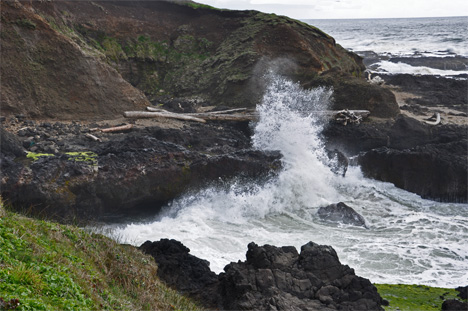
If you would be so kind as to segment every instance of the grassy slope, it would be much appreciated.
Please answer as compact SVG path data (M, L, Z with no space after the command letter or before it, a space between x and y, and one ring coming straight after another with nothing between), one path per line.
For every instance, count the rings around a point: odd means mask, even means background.
M18 310L200 310L195 304L165 286L156 276L157 267L152 258L143 254L134 247L121 245L103 236L89 233L75 227L62 225L44 221L30 219L7 211L1 205L0 210L0 299L0 311L16 305L15 298L19 303Z

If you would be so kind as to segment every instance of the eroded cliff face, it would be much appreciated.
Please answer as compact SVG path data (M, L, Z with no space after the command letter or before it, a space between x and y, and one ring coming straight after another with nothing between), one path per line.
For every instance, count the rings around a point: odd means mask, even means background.
M47 117L65 119L110 118L120 115L122 110L143 107L148 103L144 94L122 78L120 74L111 66L106 63L104 59L100 59L94 50L81 47L69 37L54 29L52 24L45 20L39 12L24 2L12 1L1 1L1 45L2 49L0 66L2 74L1 93L1 107L3 115L10 113L20 113L32 117L42 118Z
M2 4L2 68L2 111L25 114L32 117L52 117L64 119L110 118L119 115L122 111L141 107L163 96L193 97L219 105L254 107L262 95L262 75L270 69L305 83L317 80L322 73L331 76L360 77L364 68L361 59L335 43L334 39L316 28L288 18L254 11L223 11L185 1L6 1ZM391 95L383 104L398 108ZM357 86L364 89L371 87L364 83ZM337 95L337 106L344 96ZM375 99L362 98L364 104Z

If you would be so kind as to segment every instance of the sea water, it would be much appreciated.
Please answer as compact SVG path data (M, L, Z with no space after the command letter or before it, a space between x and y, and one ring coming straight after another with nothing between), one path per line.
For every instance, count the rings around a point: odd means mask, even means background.
M456 17L408 18L370 19L305 20L303 21L318 28L335 38L336 42L345 48L362 56L370 55L367 52L373 52L382 59L378 66L377 71L393 74L398 73L450 76L468 74L468 67L458 71L437 69L427 66L412 66L404 62L391 62L385 59L396 57L408 57L412 58L435 57L468 57L468 16Z
M335 175L329 168L335 164L325 156L324 143L320 135L326 123L312 111L326 109L333 90L321 88L303 91L298 85L272 73L268 78L269 84L262 102L257 108L261 118L254 126L253 147L262 150L280 150L283 156L283 169L265 181L230 180L195 193L188 193L170 203L163 212L142 222L109 227L111 236L118 236L121 241L139 246L147 240L154 241L165 238L178 240L191 249L191 254L210 261L212 270L218 273L222 271L224 266L232 261L245 260L247 244L253 241L259 245L268 244L279 246L293 245L298 248L310 241L320 244L331 245L337 252L341 261L355 269L357 275L368 278L373 282L419 284L443 287L466 285L468 277L468 206L464 204L440 203L423 199L416 195L397 188L390 184L364 178L359 167L351 167L345 177ZM352 207L366 219L367 228L321 221L316 215L318 208L336 202L343 202Z

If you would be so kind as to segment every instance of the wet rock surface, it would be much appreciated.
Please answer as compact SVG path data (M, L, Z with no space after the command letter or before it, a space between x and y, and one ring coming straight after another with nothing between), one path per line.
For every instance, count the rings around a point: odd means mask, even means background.
M466 95L466 91L468 86L468 81L450 78L428 75L424 75L420 76L407 74L390 75L380 74L378 75L387 83L385 84L399 87L402 91L411 93L417 95L417 97L407 100L407 104L411 106L419 106L430 107L432 111L436 111L439 108L444 107L448 107L462 113L466 113L468 108L468 99Z
M373 122L363 123L358 126L330 126L323 131L329 149L337 148L349 156L356 156L353 164L359 164L365 176L380 180L394 183L398 187L416 193L425 198L441 201L456 202L468 202L467 188L468 170L467 164L468 136L468 127L448 124L432 126L404 115L398 115L395 121Z
M260 181L281 166L279 153L273 152L268 153L252 150L250 146L250 138L242 131L243 125L233 124L187 125L181 129L162 128L155 126L134 129L128 133L94 133L103 140L98 142L89 139L84 135L90 131L89 125L79 124L41 124L25 127L17 131L26 133L24 137L35 134L30 142L22 143L19 138L12 139L11 147L2 148L2 196L18 209L25 210L32 214L43 215L60 220L88 221L108 216L115 218L129 216L141 213L155 214L163 204L189 190L195 190L206 185L229 180L233 178L254 178ZM11 152L18 152L22 152L23 156L14 161ZM24 157L25 151L34 151L35 159ZM47 149L50 143L55 150ZM2 144L11 141L2 139Z
M318 208L317 214L321 220L337 223L340 223L366 227L366 223L364 217L358 213L351 207L341 202Z
M363 171L365 176L384 181L392 182L395 186L418 194L425 198L449 202L455 202L466 203L468 199L467 171L468 173L467 157L466 153L468 142L464 140L458 142L442 144L421 146L405 150L397 150L384 147L367 152L359 157L359 163Z
M249 243L245 262L229 263L215 281L212 271L208 271L208 263L188 254L189 250L176 241L162 240L158 242L145 242L140 248L154 257L159 267L164 271L159 274L161 278L178 289L198 298L203 305L210 308L218 308L224 310L382 310L382 300L376 289L368 280L355 275L354 270L340 263L337 255L332 247L319 245L311 242L301 247L300 253L293 247L258 246L254 243ZM172 268L184 266L182 270ZM180 285L178 280L184 280Z

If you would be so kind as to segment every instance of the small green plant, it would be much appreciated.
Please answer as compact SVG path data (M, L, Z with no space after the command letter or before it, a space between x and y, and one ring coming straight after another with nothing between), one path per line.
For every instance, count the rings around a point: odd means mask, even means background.
M90 151L87 151L83 152L70 152L64 153L69 156L71 156L67 159L71 161L82 162L89 162L93 164L97 164L97 156L99 156L95 153Z
M55 154L42 153L28 152L26 157L30 159L33 159L33 161L37 161L39 158L44 157L53 157L54 155Z

